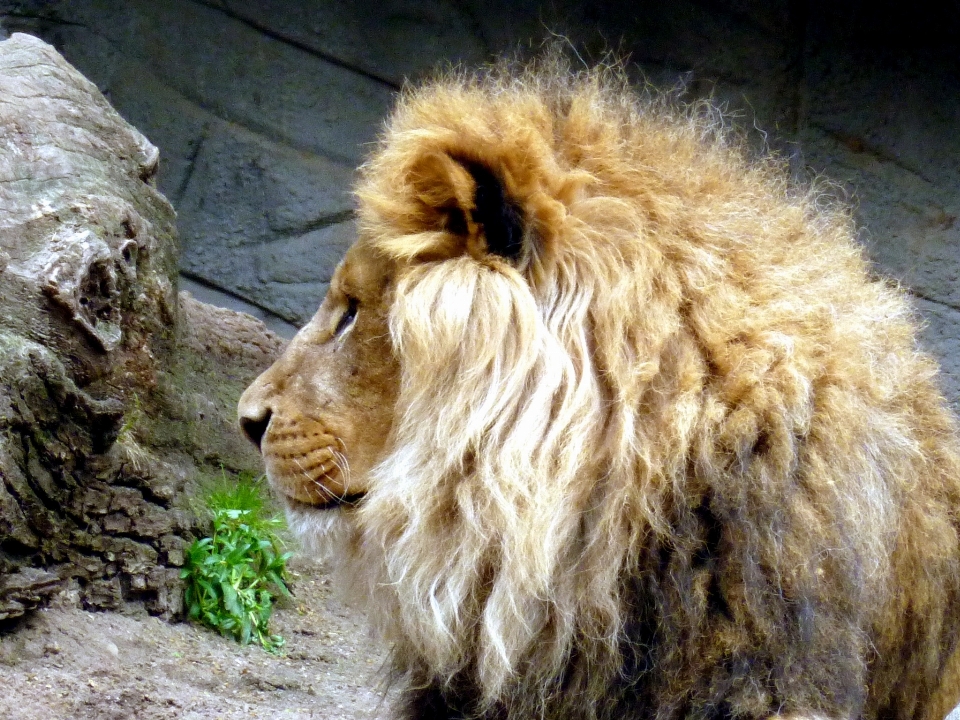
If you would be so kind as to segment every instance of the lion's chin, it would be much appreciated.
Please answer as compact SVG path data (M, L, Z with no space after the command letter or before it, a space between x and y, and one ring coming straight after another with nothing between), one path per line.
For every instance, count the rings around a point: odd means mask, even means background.
M343 511L356 505L335 504L316 506L284 496L282 499L288 526L292 532L302 544L305 550L318 559L325 560L335 559L343 555L344 543L349 544L349 539L353 537L355 531L354 512Z

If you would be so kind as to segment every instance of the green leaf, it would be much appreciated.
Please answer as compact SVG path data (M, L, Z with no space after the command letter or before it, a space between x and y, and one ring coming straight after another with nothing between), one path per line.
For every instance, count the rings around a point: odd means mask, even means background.
M231 584L225 581L221 581L220 586L222 590L223 594L224 605L227 610L234 615L238 616L243 614L243 610L238 601L237 592Z
M277 572L272 570L267 573L267 576L271 581L280 591L283 594L287 597L292 597L292 596L284 581Z
M252 626L250 618L248 614L244 614L242 620L242 624L240 640L241 644L245 645L249 643L250 641Z

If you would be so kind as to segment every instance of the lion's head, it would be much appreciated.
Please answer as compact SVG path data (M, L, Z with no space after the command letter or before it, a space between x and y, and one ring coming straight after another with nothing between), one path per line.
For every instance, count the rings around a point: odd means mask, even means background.
M749 159L710 110L632 96L615 73L603 70L574 75L554 67L450 77L404 95L376 152L360 171L358 239L337 270L324 303L279 361L248 389L239 403L242 427L262 450L271 482L287 503L293 526L321 543L394 645L398 670L409 678L409 716L576 717L706 716L711 706L727 717L758 717L782 711L869 717L914 695L931 698L956 635L957 557L957 531L946 499L960 497L951 421L929 380L933 365L915 350L909 310L896 290L869 279L845 210L824 208L821 196L788 183L777 161ZM915 585L917 610L940 619L928 626L885 630L902 606L903 578ZM876 658L911 645L927 648L906 671L893 671Z

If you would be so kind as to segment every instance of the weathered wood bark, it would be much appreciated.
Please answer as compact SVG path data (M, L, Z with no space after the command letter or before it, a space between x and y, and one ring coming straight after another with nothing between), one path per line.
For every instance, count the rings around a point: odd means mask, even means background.
M101 93L46 44L25 34L0 42L0 619L14 617L60 593L99 609L140 601L152 612L175 616L181 608L178 566L199 522L190 506L191 490L204 476L258 467L258 459L234 429L234 407L243 386L274 358L282 342L251 317L208 306L176 292L176 213L152 183L159 163L156 149L112 109Z

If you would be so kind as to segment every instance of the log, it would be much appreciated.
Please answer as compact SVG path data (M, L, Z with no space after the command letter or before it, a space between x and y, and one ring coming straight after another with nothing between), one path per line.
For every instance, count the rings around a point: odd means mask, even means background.
M235 406L241 390L277 356L283 341L250 316L206 305L177 290L177 239L174 210L154 185L160 159L156 148L114 111L102 94L50 46L29 35L17 34L0 43L0 620L17 617L56 598L91 608L114 609L135 603L156 614L174 618L183 611L179 571L185 549L204 521L190 502L200 484L224 472L258 472L260 460L235 429Z

